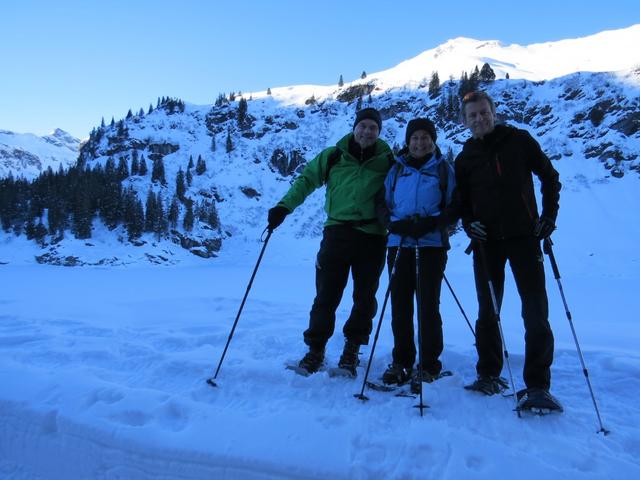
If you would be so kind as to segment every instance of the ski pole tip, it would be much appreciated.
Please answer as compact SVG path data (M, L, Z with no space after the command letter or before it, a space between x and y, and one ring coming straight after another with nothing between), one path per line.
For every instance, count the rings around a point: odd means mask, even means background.
M366 395L362 394L354 394L353 396L358 399L364 402L369 400L369 399Z
M217 383L215 382L213 378L208 378L206 381L206 383L213 387L218 387Z

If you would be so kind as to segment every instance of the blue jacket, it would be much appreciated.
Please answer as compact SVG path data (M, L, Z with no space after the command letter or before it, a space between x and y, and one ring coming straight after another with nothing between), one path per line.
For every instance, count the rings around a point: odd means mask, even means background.
M441 214L442 194L442 189L446 185L444 206L448 206L451 202L453 192L455 185L455 176L453 168L443 157L434 154L419 170L408 165L406 157L399 156L385 179L385 203L390 215L390 221L402 220L416 216L436 216ZM418 246L439 247L448 247L448 233L444 227L428 233L417 240ZM401 238L396 234L389 234L388 241L388 247L398 246ZM416 247L416 239L406 236L402 246L411 247ZM446 172L447 178L441 181L439 171Z

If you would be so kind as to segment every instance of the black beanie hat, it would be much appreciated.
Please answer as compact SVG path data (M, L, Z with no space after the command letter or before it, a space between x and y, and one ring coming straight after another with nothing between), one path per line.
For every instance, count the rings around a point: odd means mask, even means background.
M435 126L431 120L424 118L416 118L409 121L406 131L405 139L405 143L408 145L411 137L416 131L423 130L427 131L435 145L437 139L437 135L436 131Z
M353 127L354 131L359 122L365 119L370 119L377 123L379 131L381 131L382 125L382 121L380 113L374 108L366 108L359 110L356 114L355 123L354 121Z

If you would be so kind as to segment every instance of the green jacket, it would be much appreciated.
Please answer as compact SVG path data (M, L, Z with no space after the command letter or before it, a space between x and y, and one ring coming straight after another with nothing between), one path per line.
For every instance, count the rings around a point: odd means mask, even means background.
M393 161L393 155L387 143L379 139L375 143L375 154L369 159L360 164L359 160L349 153L349 142L354 134L350 133L341 139L337 144L324 150L306 165L301 174L295 181L287 193L278 204L292 211L304 202L307 196L324 184L328 160L335 148L340 149L340 156L331 169L326 185L325 210L328 216L325 226L351 223L356 228L367 233L385 235L385 230L376 218L374 197L381 188Z

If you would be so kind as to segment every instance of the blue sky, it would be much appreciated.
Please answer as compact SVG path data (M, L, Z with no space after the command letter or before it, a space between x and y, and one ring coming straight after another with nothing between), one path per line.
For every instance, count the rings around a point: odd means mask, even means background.
M359 76L362 71L372 72L383 70L458 36L520 44L526 44L580 37L606 30L627 27L640 22L637 0L611 0L600 2L535 0L524 4L512 0L487 2L469 1L365 1L331 0L314 2L286 0L225 2L188 0L176 1L35 1L4 2L0 17L0 129L45 134L58 127L82 138L102 119L123 118L130 107L134 112L155 103L159 96L174 96L195 104L211 104L220 92L264 90L269 87L303 84L333 84L342 73L346 82Z

